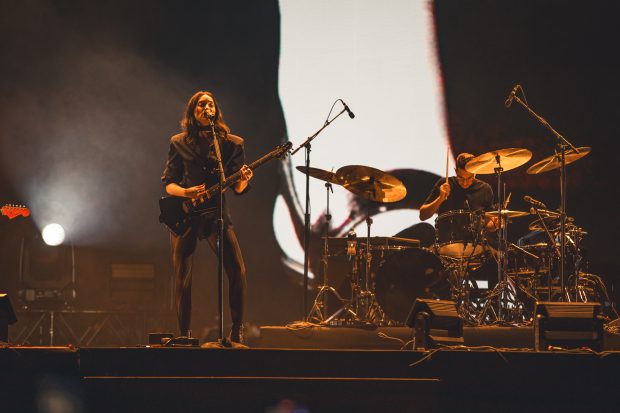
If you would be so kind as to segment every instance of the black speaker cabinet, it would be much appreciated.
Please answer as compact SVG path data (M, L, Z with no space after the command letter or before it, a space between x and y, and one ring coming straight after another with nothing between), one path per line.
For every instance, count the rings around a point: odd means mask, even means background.
M8 325L13 324L17 321L17 319L11 304L8 294L0 293L0 342L8 342Z
M601 307L599 303L540 302L536 302L534 327L535 341L535 350L540 351L548 350L552 347L571 348L588 347L597 351L602 350L603 336L603 317L601 313Z

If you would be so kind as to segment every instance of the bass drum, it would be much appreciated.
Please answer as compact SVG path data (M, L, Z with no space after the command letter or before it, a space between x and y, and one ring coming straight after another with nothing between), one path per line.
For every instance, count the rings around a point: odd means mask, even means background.
M376 298L387 316L393 321L404 324L414 303L417 298L450 299L450 285L441 262L438 257L423 247L404 250L390 252L381 263L375 278L375 288Z

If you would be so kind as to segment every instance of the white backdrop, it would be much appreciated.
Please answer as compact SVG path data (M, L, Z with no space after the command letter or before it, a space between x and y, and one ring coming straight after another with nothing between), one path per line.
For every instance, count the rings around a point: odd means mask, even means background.
M355 120L343 115L312 141L311 166L334 171L344 165L361 164L387 171L399 168L411 168L443 175L448 144L443 109L443 94L436 52L431 4L423 0L389 0L381 2L361 0L280 0L281 42L279 79L279 92L289 138L296 147L323 125L332 103L341 97L356 115ZM303 251L295 235L289 213L301 213L304 206L305 176L295 169L293 183L301 201L296 211L290 211L280 196L274 211L274 227L279 244L290 259L303 262ZM373 235L389 236L419 221L417 210L397 210L374 216ZM338 226L349 214L348 200L352 195L342 187L335 186L330 205L333 226ZM325 211L325 191L324 182L311 178L311 223ZM303 149L292 158L292 166L304 165ZM333 113L338 113L342 107L338 102ZM365 229L357 228L358 234L365 234Z

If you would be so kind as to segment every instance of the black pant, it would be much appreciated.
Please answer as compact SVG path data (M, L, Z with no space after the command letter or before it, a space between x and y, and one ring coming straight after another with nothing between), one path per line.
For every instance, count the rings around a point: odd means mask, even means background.
M196 228L192 228L185 236L178 236L171 234L172 259L175 276L175 301L179 328L181 335L187 335L190 329L192 302L191 292L192 280L193 255L196 249L198 238ZM224 229L224 256L223 265L229 281L229 300L233 324L239 325L243 324L243 319L246 285L246 270L238 241L233 226L226 225ZM217 254L216 240L217 236L216 232L211 232L207 239L212 250Z

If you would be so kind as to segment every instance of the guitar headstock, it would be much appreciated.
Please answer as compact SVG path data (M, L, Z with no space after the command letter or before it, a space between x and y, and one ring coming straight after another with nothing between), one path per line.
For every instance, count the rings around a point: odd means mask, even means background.
M288 154L292 147L292 142L288 142L284 143L275 148L274 151L275 157L281 159L284 155Z
M22 205L13 205L7 204L1 207L0 206L0 211L1 215L6 215L10 220L18 216L29 217L30 213L29 209Z

